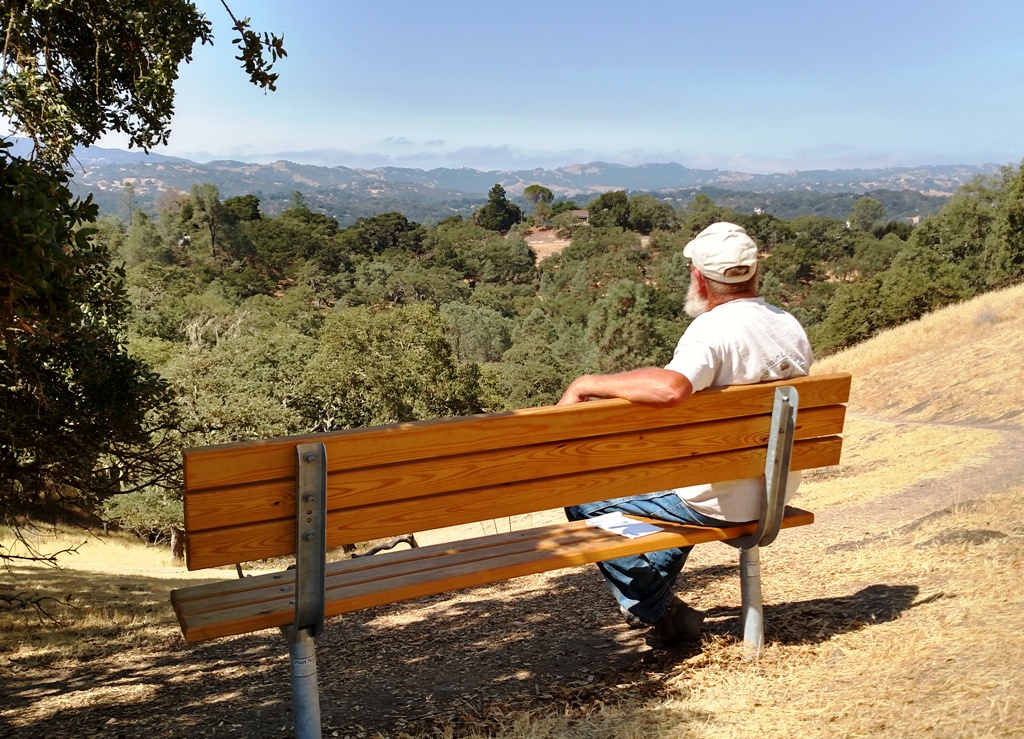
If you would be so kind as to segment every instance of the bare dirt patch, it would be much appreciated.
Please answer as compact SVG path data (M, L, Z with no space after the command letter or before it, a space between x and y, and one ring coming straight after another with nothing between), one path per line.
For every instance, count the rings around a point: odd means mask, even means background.
M571 244L571 239L559 237L554 229L546 228L535 228L526 232L525 239L536 255L538 262L551 255L558 253Z

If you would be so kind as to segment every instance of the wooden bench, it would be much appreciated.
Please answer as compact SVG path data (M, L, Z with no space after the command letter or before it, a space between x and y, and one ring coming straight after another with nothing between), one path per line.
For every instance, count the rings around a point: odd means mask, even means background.
M837 465L851 376L840 374L702 391L675 408L663 409L611 400L189 449L184 454L187 563L191 570L286 556L296 558L294 569L174 590L170 596L186 641L195 642L280 626L290 643L297 736L321 735L313 642L329 616L624 555L723 540L739 547L745 640L755 652L763 646L758 547L771 543L780 528L813 523L812 513L783 506L780 494L789 471ZM707 528L652 521L661 531L634 540L579 522L567 522L327 563L326 550L337 546L701 483L752 477L766 475L767 491L761 521L722 528Z

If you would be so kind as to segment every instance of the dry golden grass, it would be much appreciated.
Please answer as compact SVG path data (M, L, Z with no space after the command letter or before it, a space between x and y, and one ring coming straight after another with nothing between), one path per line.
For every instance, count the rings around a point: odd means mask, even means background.
M795 504L811 510L819 510L824 507L855 505L886 496L911 481L940 478L972 466L985 464L989 450L999 443L999 434L995 430L966 428L951 433L949 428L925 424L892 422L851 417L845 423L843 461L839 468L814 471L805 475Z
M557 712L546 708L512 713L473 737L494 736L509 739L696 737L723 739L811 737L1012 737L1024 735L1024 681L1018 669L1024 662L1024 634L1018 624L1024 609L1024 490L1022 486L976 505L932 518L893 539L868 544L856 551L821 552L821 538L791 536L773 546L766 568L768 602L798 603L798 607L769 609L769 647L761 660L745 660L742 644L720 639L705 644L702 653L677 666L666 678L667 696ZM822 622L822 639L790 638L790 628L805 634L808 619ZM834 593L833 599L814 598L824 591ZM715 593L708 598L713 602L728 594ZM984 534L998 529L1003 536Z
M861 345L819 361L814 368L813 373L848 371L854 375L851 411L943 423L987 423L994 422L1024 424L1024 373L1024 284L1009 289L987 294L966 303L950 306L927 316L919 321L890 330Z
M974 489L970 500L916 501L912 510L901 492L928 479L938 491L952 478L971 480L994 459L1006 460L1005 442L1020 439L1024 400L1019 358L1024 354L1024 290L1022 286L947 309L819 363L816 372L850 370L856 378L842 466L807 476L797 502L818 512L819 524L785 533L763 554L768 649L758 661L745 660L743 647L720 627L699 654L643 674L642 681L654 690L637 690L635 678L603 696L584 700L538 699L466 716L462 724L388 733L388 737L471 736L516 739L655 739L659 737L960 737L1024 737L1024 631L1020 627L1024 596L1024 462L1005 471L1017 478L993 491ZM92 538L58 570L36 565L17 565L12 572L28 592L48 597L63 626L42 628L33 610L0 610L0 671L40 669L41 673L88 661L124 664L126 673L154 670L150 663L186 665L169 680L203 685L213 671L237 671L213 699L199 686L187 708L209 718L209 735L245 735L215 728L220 716L244 713L244 705L231 702L272 665L256 654L234 667L189 664L167 602L168 590L199 578L234 576L230 571L193 573L170 567L164 551L109 538ZM147 710L156 682L122 683L118 688L100 681L63 692L39 693L28 717L24 702L0 706L0 725L28 730L38 721L58 722L63 713L97 703L113 710ZM734 617L739 598L735 575L710 578L692 593L695 606L713 610L712 621ZM686 570L700 572L736 566L733 550L720 546L697 547ZM70 536L47 547L79 544L82 536ZM72 594L70 607L55 603Z
M692 692L678 701L686 710L715 717L700 728L700 737L772 736L915 736L929 732L937 736L1016 736L1024 732L1024 683L1016 667L1024 662L1024 637L1017 621L1024 610L1024 594L1020 587L1024 553L1024 486L966 510L956 510L927 522L895 540L870 544L859 551L826 554L818 576L853 589L865 582L880 584L913 584L912 601L892 619L835 635L819 644L774 647L755 665L731 660L727 671L683 672L678 679ZM996 530L1004 535L985 540L988 532Z
M769 648L760 660L745 661L742 644L717 638L667 678L668 692L654 699L630 700L573 711L544 708L508 715L477 735L512 739L698 737L737 739L748 737L1007 737L1024 736L1024 630L1024 485L976 502L968 502L893 530L874 526L861 512L862 545L829 550L831 532L801 530L780 538L764 556L766 603L814 602L789 623L787 609L767 610ZM1024 285L946 309L818 363L815 372L850 371L855 377L842 466L807 476L797 502L814 510L835 513L888 498L920 480L942 480L984 465L1002 437L994 426L1020 425L1024 419L1024 386L1019 358L1024 355ZM701 596L700 606L736 599L721 583L713 583ZM728 561L729 554L698 547L688 567ZM821 640L786 639L787 629L822 623Z
M497 737L709 737L732 739L751 737L854 737L873 736L1008 737L1024 735L1024 682L1018 668L1024 661L1024 635L1018 621L1024 609L1021 575L1024 557L1024 485L967 513L953 513L918 529L912 539L869 546L854 555L828 556L823 564L829 582L915 583L911 601L892 618L841 633L819 643L771 645L759 661L744 661L741 644L717 642L676 670L668 681L673 688L669 697L602 707L584 723L571 716L519 715ZM995 521L1009 534L976 544L950 536L947 545L928 542L952 531L983 531ZM786 600L809 591L788 578ZM841 622L846 617L838 607L831 613L822 605L822 613Z
M167 608L166 596L174 583L187 579L210 578L210 573L191 573L171 565L168 547L147 547L129 538L118 536L99 536L76 530L41 530L34 544L44 552L75 550L59 557L59 568L37 563L12 564L7 569L10 581L29 598L40 598L40 610L29 607L0 610L0 668L16 663L23 666L35 664L53 665L72 660L86 660L124 650L125 646L109 639L129 632L137 645L167 643L169 629L175 625L173 614ZM27 550L5 531L2 538L8 553L15 556L25 556Z

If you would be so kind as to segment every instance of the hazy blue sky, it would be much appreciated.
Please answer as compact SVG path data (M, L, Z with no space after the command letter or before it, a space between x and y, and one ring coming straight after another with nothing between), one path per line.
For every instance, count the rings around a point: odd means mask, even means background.
M1024 0L856 0L704 1L476 2L448 0L230 0L236 15L252 17L253 28L283 33L288 56L278 64L279 90L266 96L249 85L235 59L229 19L218 0L199 0L198 5L214 23L217 45L195 49L194 62L181 71L171 145L160 152L202 160L227 157L262 162L281 152L328 149L350 152L317 162L363 167L389 163L412 167L463 166L484 169L550 167L599 160L633 164L671 161L694 167L758 172L931 164L1020 164L1024 148ZM110 137L101 145L121 145Z

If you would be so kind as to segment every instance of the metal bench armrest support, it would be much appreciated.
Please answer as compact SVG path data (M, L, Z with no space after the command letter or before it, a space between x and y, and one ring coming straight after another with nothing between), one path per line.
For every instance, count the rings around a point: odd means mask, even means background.
M325 444L317 442L296 445L298 467L296 505L296 616L294 624L295 629L311 629L313 637L317 637L323 632L324 622L326 556L326 473L327 465Z
M764 644L762 591L761 587L759 547L771 544L778 534L784 514L786 490L791 461L799 399L797 390L789 385L775 390L772 420L766 455L765 472L766 491L757 529L750 535L727 542L739 549L743 631L748 653L752 656L760 656Z
M776 389L765 464L766 493L762 501L761 512L757 529L752 534L728 542L733 546L744 549L771 544L778 535L785 508L785 492L788 482L796 425L799 396L795 388L787 386Z
M282 630L289 643L291 666L292 698L297 739L319 739L322 735L317 670L314 639L322 633L325 619L327 458L325 444L319 443L296 444L297 460L296 518L296 569L295 622Z

